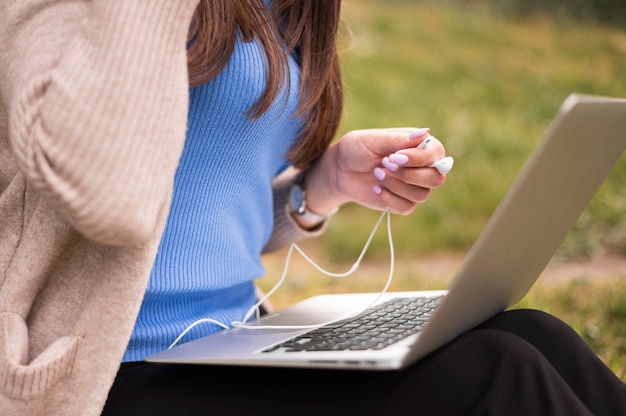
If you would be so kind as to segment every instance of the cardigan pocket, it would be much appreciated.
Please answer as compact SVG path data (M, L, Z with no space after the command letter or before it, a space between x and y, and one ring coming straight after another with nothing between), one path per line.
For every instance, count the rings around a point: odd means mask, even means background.
M31 400L40 397L52 386L70 376L73 368L80 337L76 336L65 336L56 340L30 363L25 364L28 356L28 329L23 319L15 313L0 313L0 393L8 397L18 400Z

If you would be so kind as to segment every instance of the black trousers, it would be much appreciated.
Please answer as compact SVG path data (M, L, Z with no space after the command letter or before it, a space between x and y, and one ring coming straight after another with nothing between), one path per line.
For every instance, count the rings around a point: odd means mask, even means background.
M568 325L550 315L534 310L516 310L502 313L405 370L385 372L228 367L142 363L123 363L112 388L103 415L109 415L321 415L357 414L367 415L626 415L626 387Z

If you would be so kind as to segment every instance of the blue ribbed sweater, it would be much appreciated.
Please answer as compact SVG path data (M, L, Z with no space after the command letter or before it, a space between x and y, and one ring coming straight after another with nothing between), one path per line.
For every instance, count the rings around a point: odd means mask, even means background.
M276 175L286 167L285 155L299 132L298 120L292 117L297 105L297 87L299 80L299 69L294 61L290 60L291 84L275 102L272 108L260 118L251 120L244 114L258 98L265 85L264 60L258 44L238 41L231 59L221 74L206 84L191 89L187 136L184 149L176 175L171 210L133 333L123 361L138 361L153 353L166 349L187 326L200 318L212 318L227 324L242 317L255 300L253 280L264 275L260 254L272 231L273 219L271 182ZM185 342L222 328L210 323L203 323L191 330L180 342Z

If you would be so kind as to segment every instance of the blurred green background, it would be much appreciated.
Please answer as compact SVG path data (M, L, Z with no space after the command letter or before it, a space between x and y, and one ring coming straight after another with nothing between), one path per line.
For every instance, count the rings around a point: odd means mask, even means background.
M447 153L455 157L455 166L444 187L434 192L428 201L410 215L391 217L397 268L393 289L442 288L464 252L469 248L550 123L565 98L572 92L626 97L626 2L622 0L480 1L343 0L342 9L345 25L341 32L341 51L346 101L340 135L352 129L407 126L426 127L445 144ZM539 283L519 305L547 310L569 322L616 372L626 381L626 270L589 280L580 274L552 285ZM603 254L626 258L626 159L624 155L558 251L555 262L589 261ZM323 277L311 267L293 267L284 287L273 296L278 307L310 294L329 291L380 290L386 277L389 257L387 237L383 224L362 264L373 271L342 282ZM380 213L349 204L340 210L323 236L300 244L314 259L335 271L346 269L356 259ZM285 251L267 257L268 278L259 281L264 289L271 287L282 270Z
M617 27L543 14L524 17L462 2L443 2L352 0L344 3L344 17L352 32L351 40L345 36L342 51L347 102L341 132L359 128L401 126L430 127L432 133L443 141L449 154L455 157L455 167L444 188L434 192L430 200L410 216L394 219L398 252L402 254L438 250L464 250L468 248L516 175L567 95L573 92L626 97L626 33ZM621 191L626 181L626 163L620 163L571 236L561 252L570 256L590 256L603 245L626 254L626 193ZM360 248L358 242L368 235L370 225L378 214L346 206L323 240L326 254L338 261L351 259ZM375 243L372 253L386 255L386 242L383 234Z

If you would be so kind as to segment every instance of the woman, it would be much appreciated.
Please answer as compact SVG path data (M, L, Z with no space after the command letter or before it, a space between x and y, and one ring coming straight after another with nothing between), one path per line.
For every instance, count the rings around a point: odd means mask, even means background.
M341 115L341 84L335 46L340 2L326 1L95 0L89 1L6 0L1 5L0 198L0 329L0 413L5 414L244 414L363 411L369 414L520 412L608 413L625 409L624 386L567 326L539 312L524 311L502 314L405 371L381 374L340 373L157 365L142 362L143 357L167 347L188 325L207 316L225 324L239 319L255 300L253 279L263 276L260 254L323 232L329 213L347 201L407 215L446 179L428 165L446 154L440 141L418 149L429 129L406 128L353 131L331 145ZM184 337L183 342L220 329L219 325L198 325ZM304 188L306 207L288 200L293 187ZM346 387L361 389L363 396L343 399Z

